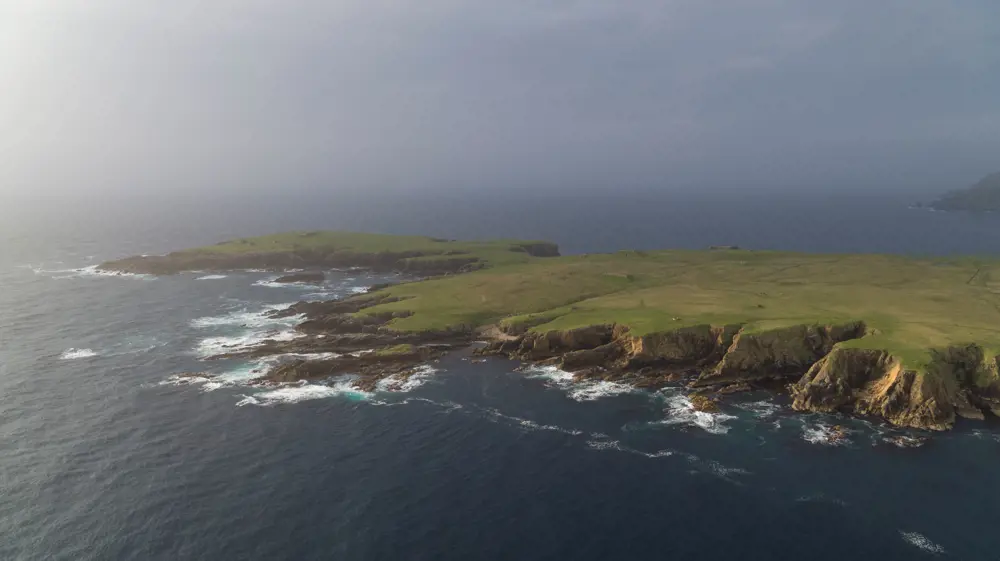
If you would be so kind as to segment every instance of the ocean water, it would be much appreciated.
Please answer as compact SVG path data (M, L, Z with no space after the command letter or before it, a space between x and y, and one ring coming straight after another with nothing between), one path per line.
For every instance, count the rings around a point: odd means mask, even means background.
M608 383L575 384L556 368L523 368L504 359L472 364L461 351L428 366L408 384L368 393L351 390L347 378L268 390L247 385L267 362L213 361L206 357L234 346L251 346L267 337L292 337L293 320L269 321L264 313L301 299L338 298L389 279L359 271L332 271L321 287L274 284L275 275L260 272L144 277L101 276L92 267L103 259L134 253L154 253L237 235L322 227L466 237L514 236L553 239L570 252L737 243L747 247L829 251L880 251L906 253L1000 253L1000 218L907 210L904 198L673 199L664 197L635 200L593 197L501 200L453 199L384 206L372 201L274 201L237 208L66 211L28 220L10 213L0 232L0 560L371 559L994 559L1000 545L993 521L1000 513L1000 425L966 422L916 448L899 448L885 438L909 434L860 420L791 413L782 398L761 392L731 399L721 415L696 414L678 389L652 393ZM836 423L850 428L847 442L830 443L828 429ZM209 371L219 378L177 378L190 371Z

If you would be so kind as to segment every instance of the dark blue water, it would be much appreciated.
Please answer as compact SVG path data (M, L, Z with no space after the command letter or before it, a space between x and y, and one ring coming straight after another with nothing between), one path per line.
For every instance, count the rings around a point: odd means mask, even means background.
M289 329L290 324L268 324L260 312L298 299L337 297L382 279L354 271L334 272L325 287L306 289L269 285L270 274L247 272L214 279L195 274L147 279L101 277L84 268L106 258L182 247L236 235L321 227L468 237L518 236L552 239L571 252L734 243L749 247L829 251L885 251L905 253L1000 253L1000 217L907 211L904 200L874 199L717 197L701 200L523 197L429 201L259 201L232 208L208 205L168 209L78 208L28 216L9 210L0 233L0 559L710 559L993 559L1000 544L994 521L1000 513L1000 430L995 424L967 423L917 449L899 449L883 439L893 431L877 424L789 413L780 399L762 393L734 399L721 416L696 416L686 408L682 392L643 393L608 384L573 386L555 371L517 372L506 360L472 365L461 352L434 364L404 391L361 394L338 382L267 390L246 386L259 363L207 362L202 358L224 344L246 344ZM852 429L848 445L830 446L823 427L844 422ZM179 383L174 374L202 370L224 375L214 382Z

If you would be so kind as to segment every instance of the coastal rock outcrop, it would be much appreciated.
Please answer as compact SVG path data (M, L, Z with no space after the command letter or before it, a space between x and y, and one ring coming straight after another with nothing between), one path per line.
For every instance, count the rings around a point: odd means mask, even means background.
M282 276L274 280L275 283L308 283L312 284L317 283L322 283L326 278L324 273L320 272L303 272L299 273L295 273Z
M984 419L983 409L994 412L997 392L996 358L985 360L982 348L973 345L954 347L932 352L932 358L925 370L918 371L906 368L899 359L883 351L863 349L838 348L815 364L801 379L790 387L794 409L802 411L841 412L880 417L897 426L941 430L951 428L957 417Z
M615 325L596 325L562 331L530 332L521 337L517 349L514 353L517 357L535 361L564 355L574 351L592 350L611 343L615 335Z
M369 392L381 379L389 377L400 383L419 366L437 358L452 348L471 342L472 332L464 329L430 330L414 332L392 330L388 324L394 319L407 316L411 312L362 313L367 308L398 300L384 295L366 295L337 301L313 302L304 301L271 313L272 317L302 317L303 321L296 326L297 336L262 341L256 345L240 348L208 358L217 359L275 357L276 361L256 382L265 385L290 383L347 374L355 375L353 386Z
M628 368L641 368L647 366L687 367L691 368L700 367L717 362L731 345L735 336L740 329L740 325L728 325L721 327L715 327L708 325L697 325L664 332L656 332L640 336L629 337L623 342L628 355Z
M840 343L865 337L868 329L862 321L825 325L797 325L750 333L738 325L713 326L699 325L634 336L623 325L597 325L566 330L530 331L519 336L505 335L479 351L485 354L500 354L523 360L555 364L581 378L619 381L641 387L661 387L665 382L694 377L689 386L703 388L698 394L699 406L713 407L703 399L708 393L723 394L753 389L754 385L795 377L789 388L795 410L829 413L840 412L881 418L896 426L940 430L951 427L957 417L982 419L985 412L1000 413L1000 371L996 357L986 357L979 345L955 346L931 352L931 362L922 370L906 369L901 361L886 351L844 347Z
M695 386L717 385L763 379L779 378L791 375L800 375L829 353L838 342L863 337L866 327L861 321L838 325L799 325L753 333L741 331L735 334L729 347L716 366L703 372L695 382Z
M378 381L387 377L410 372L417 366L439 357L445 350L441 348L426 347L416 347L407 345L405 349L399 349L392 352L382 352L376 351L364 354L344 356L320 360L308 360L300 359L285 363L269 370L261 380L262 383L285 383L324 378L344 374L352 374L357 376L353 385L361 390L370 391Z

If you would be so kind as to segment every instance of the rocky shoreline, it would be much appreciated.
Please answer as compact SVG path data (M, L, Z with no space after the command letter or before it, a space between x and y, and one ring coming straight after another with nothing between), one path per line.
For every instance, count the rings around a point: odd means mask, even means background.
M547 333L528 332L489 342L479 353L551 365L575 374L577 379L599 379L653 389L682 382L694 391L692 402L697 409L709 411L717 410L717 396L756 389L787 391L791 396L793 409L801 412L842 413L863 417L874 417L899 427L942 431L952 428L958 417L979 420L1000 415L1000 387L995 383L980 385L981 374L996 372L997 357L986 357L979 346L954 347L935 354L932 373L903 369L900 360L882 351L844 347L838 344L865 336L868 328L860 321L845 324L823 326L805 325L757 333L744 332L740 326L698 326L636 337L619 325L602 325Z
M933 260L862 254L837 256L746 250L726 245L703 251L632 251L559 257L558 246L549 242L508 240L463 242L429 237L314 231L245 238L159 256L130 257L99 266L106 271L161 274L242 269L281 271L286 283L322 282L321 271L347 267L406 274L428 280L372 288L366 295L330 302L301 302L275 314L302 319L293 334L230 350L216 358L275 358L256 384L286 384L350 373L357 388L385 387L387 377L398 380L452 349L484 342L477 352L560 368L582 381L605 380L651 389L682 384L693 394L692 405L706 411L717 408L727 394L759 388L789 393L794 410L873 417L899 427L946 431L960 418L981 420L1000 415L1000 334L995 327L1000 320L1000 260L960 257Z
M254 385L271 386L352 374L354 388L370 392L386 379L402 383L419 368L453 350L483 343L474 353L481 356L500 356L528 363L555 366L574 375L578 381L603 380L654 391L667 386L690 387L692 406L701 411L715 412L728 394L763 389L790 393L794 411L836 413L877 418L897 427L937 430L951 429L957 418L980 419L1000 413L1000 386L975 384L977 368L996 368L996 359L987 360L977 346L950 349L936 357L935 368L948 370L951 376L933 376L901 368L900 361L884 352L844 347L840 344L867 335L867 327L861 321L827 326L805 325L762 332L747 332L740 325L684 327L668 332L633 336L627 328L613 324L550 332L519 332L497 326L481 329L461 329L414 332L394 331L389 325L393 319L408 316L407 312L364 314L366 309L396 301L392 296L376 293L337 301L301 302L271 314L275 317L302 317L291 340L267 340L258 345L208 358L212 359L287 357L254 381Z
M352 386L363 391L371 391L382 380L388 378L403 382L421 366L440 357L448 351L471 344L475 334L468 330L449 330L409 333L392 331L386 325L401 313L365 315L356 313L368 308L395 300L384 296L362 296L344 300L322 301L303 301L268 315L273 318L301 317L302 321L295 326L295 337L286 340L267 339L249 348L235 348L230 352L210 356L205 360L235 359L286 358L264 372L251 383L260 386L272 386L308 380L319 380L343 374L355 375ZM212 378L210 374L192 372L191 376Z

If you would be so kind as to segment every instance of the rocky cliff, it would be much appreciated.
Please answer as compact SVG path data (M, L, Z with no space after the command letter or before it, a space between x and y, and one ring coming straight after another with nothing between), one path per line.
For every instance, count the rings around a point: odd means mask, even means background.
M830 413L841 412L881 418L897 426L938 430L950 428L958 417L983 420L985 411L1000 415L1000 380L997 357L988 357L978 345L959 346L933 351L929 365L922 370L908 369L900 360L885 351L843 347L838 344L866 336L866 325L860 321L829 325L800 325L756 332L745 331L739 324L716 327L705 325L684 327L671 331L634 336L620 325L599 325L563 331L530 332L491 343L482 352L486 354L505 354L517 359L553 363L582 377L611 379L646 386L687 375L692 387L723 390L748 389L759 383L791 380L790 390L795 410Z
M950 428L958 417L982 420L985 412L998 413L997 357L986 358L982 349L975 345L932 351L932 360L926 370L918 371L909 369L897 358L883 351L862 349L836 349L813 366L791 389L794 409L804 411L831 412L838 411L880 417L898 426L939 430Z

